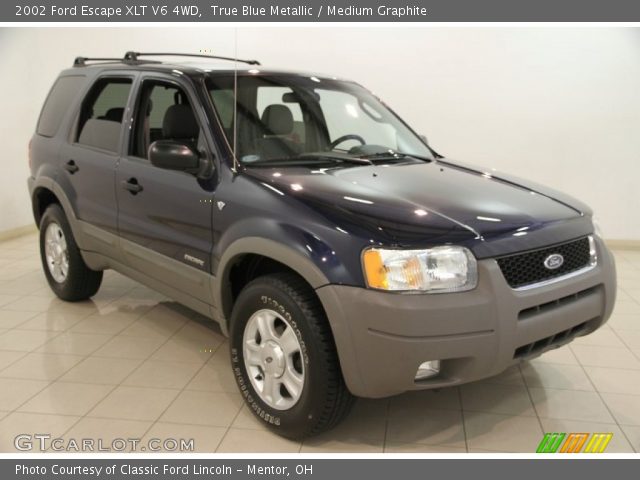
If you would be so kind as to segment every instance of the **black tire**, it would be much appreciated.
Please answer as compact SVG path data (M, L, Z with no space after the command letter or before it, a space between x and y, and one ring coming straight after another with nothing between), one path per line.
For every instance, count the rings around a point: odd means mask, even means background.
M257 278L248 284L241 292L233 308L230 333L231 359L234 376L245 401L255 416L274 432L284 437L298 440L318 434L335 426L347 415L354 401L344 382L332 333L324 311L314 291L297 275L286 273L278 273ZM253 313L266 308L276 310L289 321L300 343L304 366L304 385L297 403L287 410L274 409L263 400L252 384L243 358L243 341L245 328Z
M39 228L40 232L40 252L44 272L50 287L57 296L63 300L72 302L85 300L95 295L101 284L103 272L89 269L82 258L63 210L58 204L52 204L46 210L41 219ZM45 251L45 237L47 229L53 223L57 224L63 232L66 241L68 257L68 271L64 281L57 281L53 276L48 266Z

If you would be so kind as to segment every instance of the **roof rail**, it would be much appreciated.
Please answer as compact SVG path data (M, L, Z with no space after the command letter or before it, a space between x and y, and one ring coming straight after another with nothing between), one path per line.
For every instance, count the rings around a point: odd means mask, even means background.
M92 58L79 56L74 59L73 66L77 67L86 65L86 62L91 61L115 62L122 62L123 58L107 58L105 57L101 58L95 57L97 58Z
M261 65L257 60L252 60L240 59L229 57L200 54L180 53L145 53L130 51L125 54L124 61L138 61L138 57L145 56L178 56L189 57L206 58L245 63L251 65Z
M122 57L118 58L112 57L83 57L79 56L74 59L73 67L82 67L87 65L87 62L95 62L114 63L137 64L147 63L154 64L163 63L159 61L147 60L142 61L132 60Z

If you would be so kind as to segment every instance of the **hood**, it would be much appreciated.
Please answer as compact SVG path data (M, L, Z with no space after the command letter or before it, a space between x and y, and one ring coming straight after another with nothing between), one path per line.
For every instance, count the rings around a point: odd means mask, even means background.
M471 239L489 240L493 238L529 232L584 216L586 207L568 197L538 186L525 186L523 181L487 173L465 166L456 165L447 161L421 162L409 162L397 164L370 165L316 170L302 167L270 168L248 168L247 173L261 182L286 194L294 196L329 215L339 225L341 221L369 230L374 229L388 236L388 241L406 244L420 239L424 242L460 242Z

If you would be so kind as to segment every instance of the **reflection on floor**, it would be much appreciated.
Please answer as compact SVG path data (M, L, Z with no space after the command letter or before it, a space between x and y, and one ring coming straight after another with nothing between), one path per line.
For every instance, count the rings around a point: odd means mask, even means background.
M116 273L107 271L101 290L93 300L75 304L64 303L52 295L41 271L36 234L0 243L0 452L14 451L14 437L19 434L47 433L65 439L100 438L107 447L116 438L157 439L193 439L197 452L534 452L545 431L576 432L613 432L607 452L640 452L640 251L616 250L619 284L619 298L611 322L596 333L490 379L461 387L401 395L387 400L359 400L349 418L335 430L301 443L286 440L269 433L244 407L229 369L227 342L218 329L193 312Z

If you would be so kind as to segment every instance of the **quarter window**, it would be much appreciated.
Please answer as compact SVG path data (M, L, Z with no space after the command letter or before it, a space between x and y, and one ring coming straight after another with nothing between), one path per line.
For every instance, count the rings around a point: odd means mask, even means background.
M37 126L37 134L48 137L54 136L64 115L76 97L85 79L85 76L65 76L58 79L52 88L43 107Z

